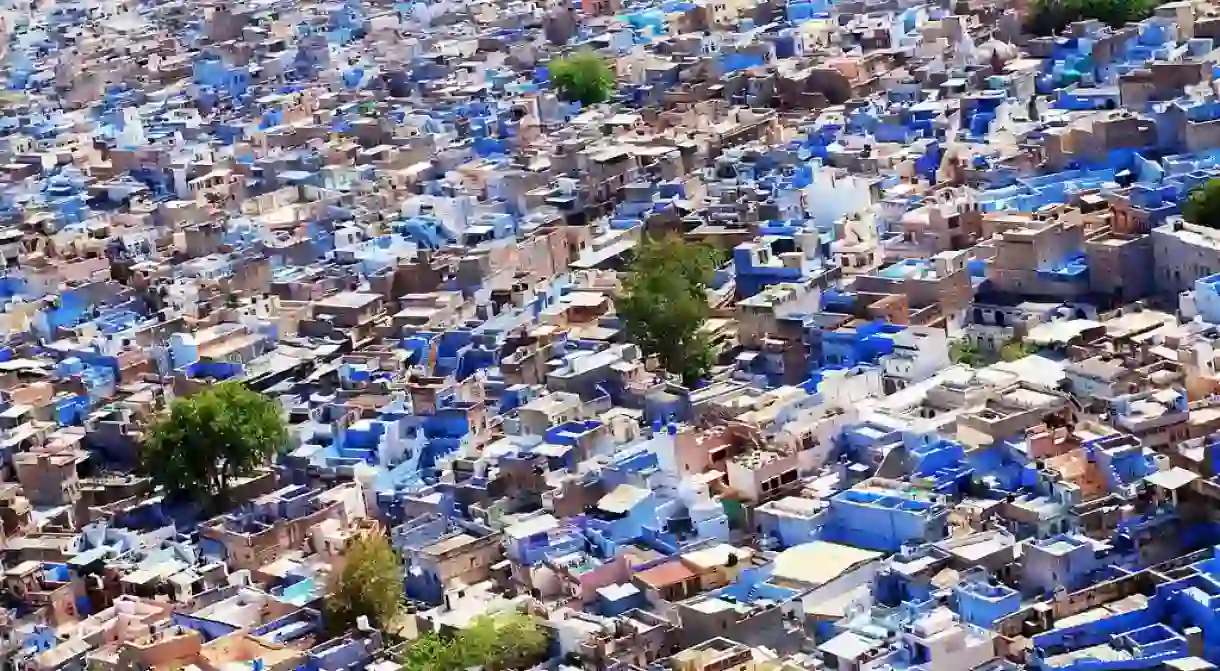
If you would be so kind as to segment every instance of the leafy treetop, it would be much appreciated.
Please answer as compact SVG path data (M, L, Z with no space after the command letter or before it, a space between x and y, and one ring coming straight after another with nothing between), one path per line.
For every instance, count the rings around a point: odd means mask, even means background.
M1192 190L1182 208L1182 217L1191 223L1212 228L1220 228L1220 179L1211 179Z
M1017 361L1038 352L1040 350L1035 344L1017 341L1013 341L1002 346L1000 355L1002 360L1006 362Z
M621 295L615 300L615 307L632 342L637 343L645 355L656 355L664 368L682 377L685 385L692 386L706 375L714 363L714 350L707 334L702 327L710 312L706 291L713 277L719 256L716 250L705 245L688 243L675 235L643 241L633 261Z
M1035 35L1050 36L1059 33L1072 23L1093 18L1103 22L1117 29L1130 22L1136 22L1151 16L1159 2L1152 0L1035 0L1028 16L1026 28Z
M235 479L252 475L285 446L288 434L280 405L275 401L236 382L225 382L207 388L192 396L175 400L167 413L156 419L151 426L140 454L142 469L171 496L182 496L201 503L210 512L228 509L230 489Z
M490 671L506 671L531 667L544 659L547 647L547 638L534 618L521 612L479 617L469 626L450 638L445 638L433 632L426 633L412 643L403 654L400 661L406 671L460 671L473 667L481 667Z
M604 102L609 99L615 88L615 74L606 60L592 51L582 51L565 58L552 61L549 66L549 78L564 99L588 105Z
M977 347L966 341L953 342L950 346L950 359L955 363L962 364L974 367L980 365L982 358Z
M403 575L400 561L385 535L368 533L354 537L344 554L342 569L332 579L329 595L325 602L326 626L336 636L353 628L361 615L367 616L371 626L383 629L390 626L401 611L403 596Z

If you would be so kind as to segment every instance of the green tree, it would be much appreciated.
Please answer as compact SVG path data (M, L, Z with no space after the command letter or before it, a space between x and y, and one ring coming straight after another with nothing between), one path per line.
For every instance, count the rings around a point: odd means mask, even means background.
M399 660L407 671L460 671L472 667L481 667L491 671L506 671L531 667L544 659L547 646L547 637L533 617L519 612L478 617L471 625L448 639L434 632L426 633L411 643Z
M1037 353L1038 347L1030 343L1014 341L1006 344L1001 348L1000 358L1006 362L1010 362L1019 360L1029 355Z
M367 533L354 538L345 552L343 568L332 579L329 596L325 601L326 626L329 631L338 635L353 628L361 615L367 616L371 626L382 629L388 627L400 613L403 600L403 575L399 558L384 535Z
M1182 215L1184 219L1193 224L1215 228L1220 228L1220 179L1211 179L1192 190L1182 208Z
M461 669L459 655L459 650L452 640L446 640L435 632L427 632L411 642L410 646L403 652L400 661L405 671L443 671L451 669Z
M520 669L534 666L545 658L548 646L548 638L534 617L521 613L512 613L492 618L487 618L497 634L492 648L494 663L493 669Z
M154 420L140 454L143 470L169 493L184 493L212 512L227 510L230 504L230 489L235 479L252 475L285 446L288 434L280 405L275 401L236 382L225 382L207 388L192 396L175 400L167 413Z
M1060 32L1073 22L1090 19L1095 19L1107 24L1114 28L1118 28L1130 22L1137 22L1152 15L1158 3L1154 0L1035 0L1028 16L1026 27L1028 31L1036 35L1049 36Z
M604 102L609 99L615 88L615 75L610 65L605 59L593 52L585 50L565 58L552 61L549 66L549 78L564 99L571 101L578 101L585 105L589 105Z
M950 358L954 363L972 366L978 366L982 360L978 348L967 341L958 341L950 344Z
M630 266L630 273L624 283L623 292L615 302L616 310L622 320L629 339L639 345L645 355L655 355L666 370L681 376L685 385L692 386L706 375L714 363L714 351L709 337L701 328L710 312L706 290L713 277L719 254L707 245L687 243L675 235L643 240Z

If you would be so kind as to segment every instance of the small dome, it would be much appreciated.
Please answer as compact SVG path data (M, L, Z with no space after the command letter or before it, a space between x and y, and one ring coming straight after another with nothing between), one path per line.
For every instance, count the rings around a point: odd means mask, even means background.
M993 38L980 45L978 53L983 59L988 60L996 58L1002 62L1008 62L1018 57L1019 51L1016 46L998 39Z

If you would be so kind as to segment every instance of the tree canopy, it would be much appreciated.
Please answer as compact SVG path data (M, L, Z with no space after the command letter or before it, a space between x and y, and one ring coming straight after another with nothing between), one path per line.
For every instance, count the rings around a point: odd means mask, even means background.
M326 621L327 629L337 635L353 628L361 615L367 616L371 627L382 628L389 626L401 611L404 591L401 563L386 537L379 534L362 534L353 539L345 552L343 568L332 579L329 596L325 601Z
M1151 15L1159 3L1152 0L1035 0L1028 15L1027 30L1036 35L1049 36L1060 32L1073 22L1090 19L1097 19L1117 29L1130 22L1137 22Z
M446 638L434 632L426 633L412 643L403 654L400 661L406 671L460 671L473 667L481 667L490 671L504 671L527 668L543 660L547 647L547 637L533 617L519 612L478 617L471 626L460 631L454 637Z
M589 105L604 102L609 99L615 88L616 78L610 64L602 57L591 51L582 51L568 57L552 61L549 65L549 74L550 80L565 100L578 101L585 105Z
M229 505L230 488L236 478L252 475L272 458L286 443L288 434L279 403L236 382L225 382L207 388L192 396L175 400L167 413L153 421L140 454L142 469L171 495L185 496L201 504L210 512L225 510Z
M1000 354L1001 360L1007 362L1017 361L1038 352L1039 348L1035 344L1025 342L1013 341L1002 346Z
M714 351L707 333L701 329L710 312L706 291L713 277L719 256L715 249L701 244L690 244L675 235L642 241L633 260L621 295L615 301L616 309L631 341L637 343L645 355L655 355L666 370L681 376L685 385L692 386L706 375L714 363Z
M980 365L982 358L978 349L976 346L967 341L958 341L950 344L950 359L955 363L962 364L974 367Z
M1182 207L1182 217L1191 223L1214 228L1220 228L1220 179L1211 179L1192 190Z

